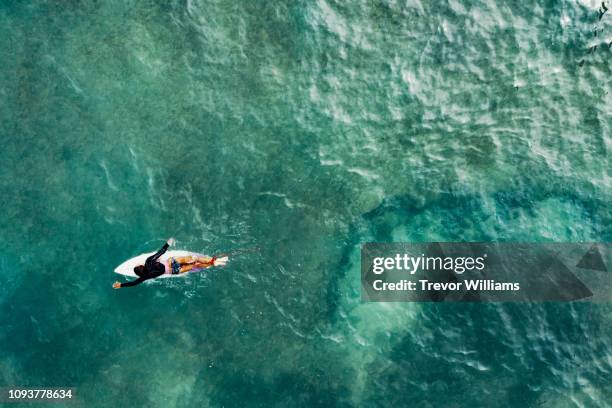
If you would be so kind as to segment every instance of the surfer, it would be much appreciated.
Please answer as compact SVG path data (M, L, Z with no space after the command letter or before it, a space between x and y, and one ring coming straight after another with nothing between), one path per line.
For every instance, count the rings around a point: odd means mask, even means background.
M167 251L167 249L175 243L174 238L170 238L159 251L147 258L144 265L139 265L134 267L134 271L138 278L132 281L124 283L115 282L112 287L116 289L123 287L128 287L137 285L149 279L154 279L166 273L166 267L157 260ZM193 269L199 269L206 268L215 264L216 257L206 257L186 256L171 259L171 274L177 274L187 272Z

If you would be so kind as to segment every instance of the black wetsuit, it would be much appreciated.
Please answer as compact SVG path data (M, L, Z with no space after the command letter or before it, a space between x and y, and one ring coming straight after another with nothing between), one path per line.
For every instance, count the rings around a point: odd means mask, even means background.
M144 267L141 272L136 272L139 277L136 280L124 283L121 284L121 287L126 287L138 285L146 280L155 278L165 273L165 268L163 264L157 261L159 257L165 253L169 246L167 242L160 250L146 259Z

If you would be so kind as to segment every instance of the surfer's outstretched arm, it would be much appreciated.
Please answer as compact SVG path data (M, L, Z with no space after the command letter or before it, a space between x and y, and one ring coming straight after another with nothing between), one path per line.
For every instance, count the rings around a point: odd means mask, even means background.
M169 247L170 246L174 244L174 239L170 238L159 251L152 255L146 259L146 264L149 263L157 261L158 258L166 252Z
M140 277L135 280L128 282L121 283L119 282L115 282L115 284L113 284L113 288L117 289L119 288L126 287L135 286L147 280L147 278L141 277Z
M165 253L169 246L168 242L167 244L166 242L163 247L158 251L157 252L146 259L145 264L146 264L157 261L158 258Z

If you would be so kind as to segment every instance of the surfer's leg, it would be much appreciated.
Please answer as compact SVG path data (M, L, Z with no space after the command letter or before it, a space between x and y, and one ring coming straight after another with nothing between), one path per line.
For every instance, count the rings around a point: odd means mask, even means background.
M196 259L196 263L203 264L212 264L213 262L213 258L208 256L203 256L205 257L199 257Z
M209 267L214 265L214 261L213 258L205 257L207 258L199 258L195 261L194 262L189 264L181 265L180 273L184 273L193 270L205 269Z
M197 264L186 264L181 266L179 274L180 273L184 273L188 272L194 268L198 267L197 266Z
M214 265L214 258L208 257L199 257L195 263L194 265L199 268L207 268Z
M197 258L193 256L187 256L183 257L179 257L175 258L178 263L182 265L187 265L192 264L196 262Z

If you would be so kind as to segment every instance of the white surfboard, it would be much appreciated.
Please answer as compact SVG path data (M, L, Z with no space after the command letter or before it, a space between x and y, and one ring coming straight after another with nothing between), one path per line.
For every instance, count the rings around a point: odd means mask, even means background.
M139 255L124 262L115 268L114 272L129 277L137 277L133 269L139 265L143 265L148 257L154 254L154 252ZM167 273L159 276L158 278L176 277L185 275L185 273L181 274L174 274L168 273L169 269L168 266L168 259L174 257L180 257L191 256L204 257L205 255L193 252L182 250L172 250L164 253L158 260L158 261L166 266ZM214 266L222 266L226 264L228 260L227 255L219 258L215 259ZM193 272L201 271L202 269L190 271Z

